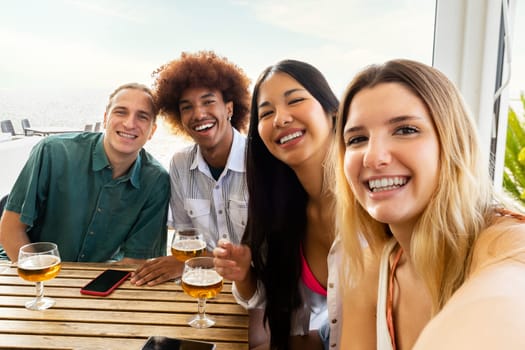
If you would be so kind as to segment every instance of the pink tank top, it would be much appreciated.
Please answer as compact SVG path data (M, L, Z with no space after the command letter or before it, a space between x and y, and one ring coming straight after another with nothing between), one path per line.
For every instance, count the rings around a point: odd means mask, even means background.
M301 275L303 283L305 284L307 288L316 293L327 297L327 290L319 282L315 277L312 272L304 256L303 251L301 246L300 252L302 264L302 273Z

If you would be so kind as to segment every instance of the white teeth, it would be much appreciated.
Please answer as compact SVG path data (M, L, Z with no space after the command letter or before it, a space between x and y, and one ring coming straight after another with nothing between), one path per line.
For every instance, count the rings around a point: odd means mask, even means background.
M300 131L298 131L283 137L280 139L279 140L280 144L283 144L291 140L299 137L303 135L304 134Z
M374 192L385 191L390 190L401 187L407 183L407 178L403 177L391 177L387 178L384 178L372 180L369 180L369 188Z
M206 123L208 124L203 124L198 126L193 129L196 131L200 131L211 128L215 124L211 123Z
M121 132L118 132L118 134L122 137L131 139L135 139L137 136Z

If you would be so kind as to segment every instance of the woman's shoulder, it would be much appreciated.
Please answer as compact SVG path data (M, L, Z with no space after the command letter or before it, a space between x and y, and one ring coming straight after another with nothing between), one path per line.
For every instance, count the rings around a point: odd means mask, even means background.
M479 235L474 247L471 267L463 285L457 290L444 307L429 323L422 333L414 349L461 348L525 348L525 338L522 330L525 323L525 266L525 222L516 217L500 216Z
M493 223L481 232L473 248L470 274L474 273L480 269L495 264L502 263L506 261L520 261L525 264L525 219L520 216L514 216L504 215L496 218Z

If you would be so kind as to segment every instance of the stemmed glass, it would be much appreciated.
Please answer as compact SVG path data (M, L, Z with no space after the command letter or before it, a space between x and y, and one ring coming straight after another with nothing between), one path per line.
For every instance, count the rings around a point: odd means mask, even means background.
M213 298L222 291L223 283L223 278L215 270L213 261L213 257L197 257L186 260L182 276L182 287L185 293L195 298L198 298L198 314L194 316L189 320L188 324L195 328L207 328L214 325L215 321L207 316L205 312L206 299Z
M24 245L19 250L17 266L18 275L23 279L28 281L35 282L36 286L36 297L25 304L26 308L32 310L44 310L54 305L55 301L52 298L44 297L44 287L43 282L52 279L56 277L61 268L61 260L57 245L50 242L38 242Z
M185 229L176 230L173 236L171 247L171 251L173 256L179 261L184 262L189 259L195 257L200 256L205 254L206 248L206 243L203 239L203 237L199 230L195 228L189 228ZM174 281L178 284L180 284L180 278L178 278Z

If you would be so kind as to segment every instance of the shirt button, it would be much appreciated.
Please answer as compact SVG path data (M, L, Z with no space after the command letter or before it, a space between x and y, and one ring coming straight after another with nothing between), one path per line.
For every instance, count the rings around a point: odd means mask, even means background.
M331 323L332 321L332 325L333 324L337 323L337 319L332 319Z
M191 209L189 212L190 215L193 215L193 211Z
M81 254L81 258L84 258L86 256L83 254Z
M329 288L333 288L334 286L334 284L333 283L329 283Z
M94 232L92 231L88 233L91 235L94 235Z
M101 208L97 208L97 212L101 212L103 210Z
M330 345L332 348L336 347L336 343L334 343Z
M224 212L221 210L219 210L218 213L221 214Z
M215 188L217 190L221 187L218 185L216 185Z
M225 234L222 235L223 238L227 238L227 235Z

